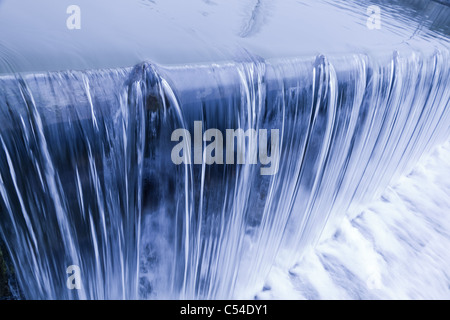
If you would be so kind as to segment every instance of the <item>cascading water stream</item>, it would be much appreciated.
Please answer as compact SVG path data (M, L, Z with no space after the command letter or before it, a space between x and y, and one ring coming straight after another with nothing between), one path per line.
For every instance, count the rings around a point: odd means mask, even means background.
M0 111L0 235L12 260L23 296L29 299L245 298L262 284L275 258L280 256L290 266L325 232L333 232L336 224L347 210L353 211L378 194L392 178L404 172L428 149L449 137L450 129L449 51L443 49L430 54L414 51L396 52L389 58L355 55L327 58L321 55L313 59L254 60L213 65L165 67L145 63L130 69L51 73L39 75L0 76ZM239 154L233 154L235 163L209 164L205 162L208 145L215 146L214 155L226 158L225 131L240 129L268 130L267 141L246 138L242 163L238 164ZM170 155L176 144L171 137L176 129L187 129L193 141L182 157L192 159L191 163L174 164ZM68 290L66 268L72 265L80 266L82 283L81 290ZM202 135L212 127L223 133L223 151L217 139L211 142ZM273 163L254 162L266 146ZM274 134L272 129L279 130L278 151L268 146ZM273 165L274 174L262 175L260 170ZM193 162L200 152L200 164ZM200 135L200 145L193 142ZM201 120L201 129L194 124Z

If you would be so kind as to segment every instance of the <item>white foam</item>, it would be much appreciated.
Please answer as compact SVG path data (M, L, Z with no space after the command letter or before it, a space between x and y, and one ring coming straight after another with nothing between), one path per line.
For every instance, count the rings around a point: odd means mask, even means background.
M322 239L315 249L309 251L299 263L289 271L279 265L274 267L267 279L265 289L257 294L257 298L270 299L450 299L450 273L448 269L450 262L450 177L450 140L443 145L436 148L414 168L411 173L400 178L397 182L386 189L381 198L374 201L354 219L345 218L338 230L332 238Z

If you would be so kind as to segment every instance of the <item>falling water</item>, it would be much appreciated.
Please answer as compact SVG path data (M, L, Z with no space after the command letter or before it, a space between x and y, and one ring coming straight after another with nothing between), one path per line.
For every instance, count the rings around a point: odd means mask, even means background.
M287 265L294 263L324 232L331 232L344 212L354 210L374 197L395 177L404 172L427 150L450 135L449 51L442 48L430 54L414 51L396 52L387 58L364 55L320 56L310 59L265 60L257 58L220 64L168 67L145 63L132 68L92 71L73 71L0 77L0 202L0 233L12 262L24 299L240 298L260 286L276 257L285 259ZM209 129L279 129L280 135L278 172L273 175L260 175L261 164L175 164L171 161L171 152L176 143L170 140L175 129L185 128L194 136L194 121L202 121L203 132ZM72 265L80 266L82 285L81 290L68 290L66 269ZM257 150L248 140L245 156L248 161Z

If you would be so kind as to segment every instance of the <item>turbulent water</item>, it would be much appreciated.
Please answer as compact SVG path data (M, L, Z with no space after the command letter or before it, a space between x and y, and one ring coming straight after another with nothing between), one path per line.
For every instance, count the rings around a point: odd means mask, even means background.
M333 232L343 213L354 210L380 193L392 179L409 169L426 150L448 138L450 131L449 51L443 48L430 53L406 50L382 57L355 55L265 61L254 57L237 62L167 68L146 62L133 68L78 72L74 71L0 77L0 222L0 234L10 255L24 299L240 298L260 288L275 259L292 264L325 232ZM173 130L186 127L194 137L194 121L202 121L203 129L278 129L280 133L278 173L271 175L260 175L261 164L249 164L257 148L248 141L245 164L173 164L170 153L177 142L170 141ZM72 265L80 266L82 285L81 290L68 290L66 268Z
M449 282L450 238L448 213L450 209L450 139L445 144L437 146L433 151L427 153L411 171L391 183L383 192L381 196L362 208L357 214L347 215L331 237L322 237L317 245L306 252L296 266L287 268L282 265L282 261L276 261L270 272L262 289L257 294L258 299L444 299L450 298Z

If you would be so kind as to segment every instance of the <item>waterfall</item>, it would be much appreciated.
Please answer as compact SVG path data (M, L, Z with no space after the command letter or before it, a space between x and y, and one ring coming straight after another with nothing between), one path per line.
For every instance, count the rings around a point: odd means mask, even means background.
M264 60L256 57L224 63L166 67L144 62L132 68L5 75L0 76L0 235L12 262L24 299L213 299L246 297L261 286L275 259L282 259L288 266L297 262L307 248L314 245L322 233L331 233L346 212L356 212L359 207L379 194L391 180L405 172L430 148L448 138L450 131L449 50L441 49L430 53L406 50L383 56L371 56L363 54L295 59ZM235 163L207 164L204 160L209 142L202 138L200 147L192 143L182 156L194 158L200 152L200 162L173 163L171 154L175 144L171 133L182 128L193 137L213 128L224 133L229 129L267 130L269 137L257 146L250 137L241 141L246 150L239 164L237 149ZM270 157L278 151L269 146L274 130L279 132L279 156L275 158L276 173L262 176L261 171L267 164L253 161L262 147L266 146ZM79 266L82 286L78 291L67 289L67 267ZM201 132L197 132L196 122L202 122ZM215 155L220 154L216 136Z

